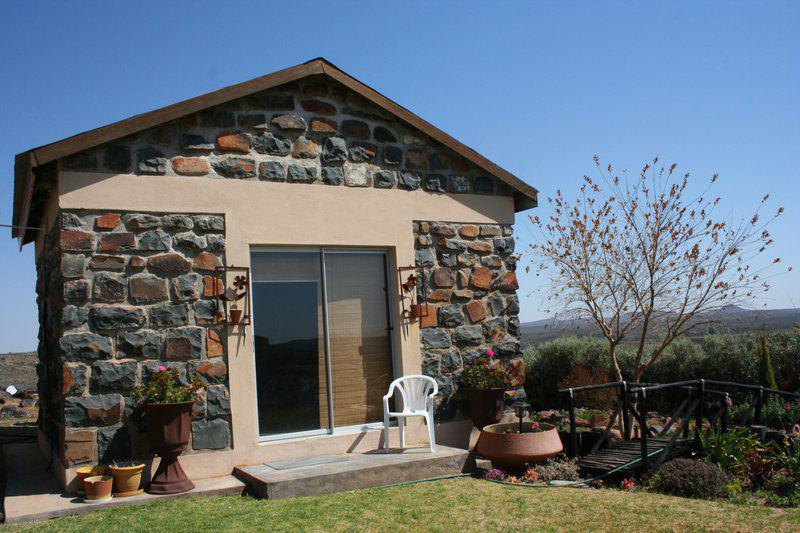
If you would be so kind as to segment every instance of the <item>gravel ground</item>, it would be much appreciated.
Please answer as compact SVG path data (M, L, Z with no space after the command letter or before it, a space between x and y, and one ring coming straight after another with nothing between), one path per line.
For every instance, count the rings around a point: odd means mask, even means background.
M19 391L36 391L37 378L36 369L37 356L36 352L28 352L26 353L12 353L0 354L0 390L4 390L10 385L14 385Z

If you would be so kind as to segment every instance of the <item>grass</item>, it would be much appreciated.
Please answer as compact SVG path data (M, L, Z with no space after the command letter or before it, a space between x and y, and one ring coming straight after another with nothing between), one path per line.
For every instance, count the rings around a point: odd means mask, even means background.
M800 509L788 510L682 498L649 493L629 493L620 491L560 488L536 489L502 485L471 478L449 480L304 498L276 500L259 500L237 497L201 497L167 500L140 506L119 507L45 522L3 527L9 531L56 531L60 533L91 531L247 531L255 530L284 531L438 531L452 533L471 531L519 530L556 531L570 530L635 531L800 531Z

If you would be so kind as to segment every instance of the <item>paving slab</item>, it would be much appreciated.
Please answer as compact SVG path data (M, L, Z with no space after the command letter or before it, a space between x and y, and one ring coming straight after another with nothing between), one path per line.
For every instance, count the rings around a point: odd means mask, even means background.
M114 499L106 503L85 503L77 496L64 494L60 486L47 468L47 463L41 454L36 444L15 444L3 446L6 468L6 490L4 503L5 523L15 523L42 520L77 514L82 512L123 505L135 505L163 499L203 495L223 495L242 494L245 488L243 483L231 475L211 478L193 479L196 488L191 491L176 495L156 495L144 494L134 497Z
M437 445L437 452L432 454L428 448L416 448L379 450L341 455L342 460L310 465L299 462L296 468L274 468L266 464L236 467L233 474L246 483L251 494L264 498L280 498L313 495L347 491L461 473L469 469L470 451L462 449Z

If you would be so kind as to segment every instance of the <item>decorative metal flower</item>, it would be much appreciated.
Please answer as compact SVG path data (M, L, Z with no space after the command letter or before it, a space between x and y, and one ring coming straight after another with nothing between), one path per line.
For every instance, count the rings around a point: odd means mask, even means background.
M233 286L239 290L245 290L248 284L248 280L246 275L240 275L235 277L233 282Z

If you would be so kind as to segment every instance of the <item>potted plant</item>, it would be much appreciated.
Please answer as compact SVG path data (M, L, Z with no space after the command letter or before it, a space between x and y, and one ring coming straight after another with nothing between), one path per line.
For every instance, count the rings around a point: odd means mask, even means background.
M543 463L548 459L557 455L563 451L563 446L557 430L551 425L540 424L535 422L530 422L493 424L483 427L475 449L479 454L491 460L493 467L509 472L519 472L527 465Z
M238 302L246 296L246 291L248 284L247 276L241 275L235 277L233 283L233 288L227 290L225 294L226 299L231 302L230 317L230 324L239 324L242 318L243 311L238 308Z
M76 492L78 496L85 496L84 481L87 477L100 476L105 473L105 466L97 465L91 466L81 467L76 470L76 475L77 485Z
M94 503L99 503L111 500L112 496L112 491L113 477L109 475L99 475L97 476L91 476L87 477L83 480L85 492L84 501Z
M511 384L511 377L506 369L501 366L498 361L494 361L494 353L492 349L487 349L483 357L478 357L473 364L465 366L461 376L462 382L465 388L469 406L469 416L475 426L480 429L489 424L493 424L499 421L502 417L505 405L505 392Z
M117 462L115 461L107 468L114 479L114 497L126 497L140 494L144 491L140 487L142 475L145 464L140 462L130 461Z
M181 382L178 370L159 366L154 374L143 387L135 389L134 396L143 403L147 432L152 447L161 458L157 469L146 491L153 494L175 494L185 492L194 488L194 484L188 479L178 460L179 455L185 450L189 440L193 404L200 399L199 393L204 387L197 377L191 385Z

